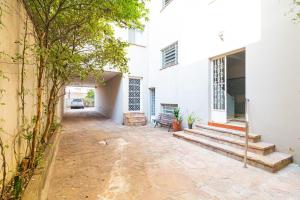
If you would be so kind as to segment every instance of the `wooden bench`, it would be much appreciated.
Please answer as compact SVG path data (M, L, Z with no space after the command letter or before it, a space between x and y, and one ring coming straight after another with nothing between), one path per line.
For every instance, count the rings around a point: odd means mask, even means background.
M155 126L153 127L156 127L159 123L161 127L163 126L167 126L168 128L168 132L169 132L172 126L173 119L174 119L173 115L160 113L158 116L158 118L154 120Z

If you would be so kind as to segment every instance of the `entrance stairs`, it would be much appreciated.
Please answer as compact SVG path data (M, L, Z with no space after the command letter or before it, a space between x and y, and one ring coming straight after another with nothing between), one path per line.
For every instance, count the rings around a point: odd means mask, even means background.
M195 129L184 129L184 131L178 132L174 132L173 135L178 138L191 142L205 148L224 155L235 159L243 162L245 151L245 123L241 121L239 122L229 122L228 124L208 123L208 125L202 124L197 124ZM292 156L288 154L283 153L276 151L275 145L273 144L261 141L261 135L249 133L248 156L248 164L255 166L274 173L285 167L293 161Z

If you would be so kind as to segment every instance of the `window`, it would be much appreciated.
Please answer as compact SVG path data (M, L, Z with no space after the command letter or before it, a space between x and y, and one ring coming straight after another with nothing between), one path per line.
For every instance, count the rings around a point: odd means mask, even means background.
M178 42L176 42L171 45L161 50L162 54L162 69L178 64Z
M150 112L151 116L155 116L155 88L150 88Z
M128 32L128 42L132 44L136 44L143 45L143 40L144 40L143 36L143 32L139 30L135 29L129 29Z
M140 88L141 90L140 84L141 80L140 79L136 79L130 78L129 81L129 102L128 106L129 111L140 111Z
M162 113L167 114L173 115L173 112L175 108L178 108L178 105L176 104L161 104L162 112Z

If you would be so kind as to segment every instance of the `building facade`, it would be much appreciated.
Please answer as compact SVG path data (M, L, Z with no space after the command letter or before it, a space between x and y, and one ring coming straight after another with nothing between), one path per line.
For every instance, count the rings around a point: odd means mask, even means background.
M234 119L244 119L247 112L249 119L251 132L261 134L264 140L274 143L278 150L294 155L296 162L300 163L300 129L297 123L300 118L300 80L299 76L300 50L300 25L292 20L294 6L293 1L253 0L208 0L200 1L196 0L184 1L175 0L165 1L153 1L149 4L150 10L150 19L143 34L130 30L124 32L119 36L126 39L132 44L128 50L130 74L122 76L115 76L106 83L108 87L99 87L97 92L107 95L101 95L105 99L98 98L98 102L107 102L98 106L100 111L118 123L123 123L123 113L134 112L144 112L149 122L160 113L170 113L174 107L180 107L184 119L183 123L186 127L186 118L189 113L195 113L201 124L211 122L225 124Z

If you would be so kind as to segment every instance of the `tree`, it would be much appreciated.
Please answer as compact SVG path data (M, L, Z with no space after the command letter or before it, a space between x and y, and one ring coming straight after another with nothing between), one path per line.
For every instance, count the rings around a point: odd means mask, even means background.
M94 99L95 94L94 91L95 90L90 89L87 93L86 98L93 99Z
M127 44L115 38L113 26L142 29L143 27L142 23L146 18L148 11L145 6L145 1L141 0L36 0L22 0L35 28L36 33L38 62L37 69L37 106L34 127L32 133L31 156L30 165L33 166L37 144L37 139L40 133L43 106L43 92L45 88L46 75L51 81L51 87L47 107L48 115L46 129L43 134L42 141L46 142L49 131L49 125L53 119L55 109L60 93L62 87L74 76L78 76L84 78L92 74L97 80L101 80L104 66L108 65L123 72L127 72L127 61L125 49Z
M294 21L299 22L300 16L300 0L294 0L295 8L291 9L292 14L294 18L293 19Z

